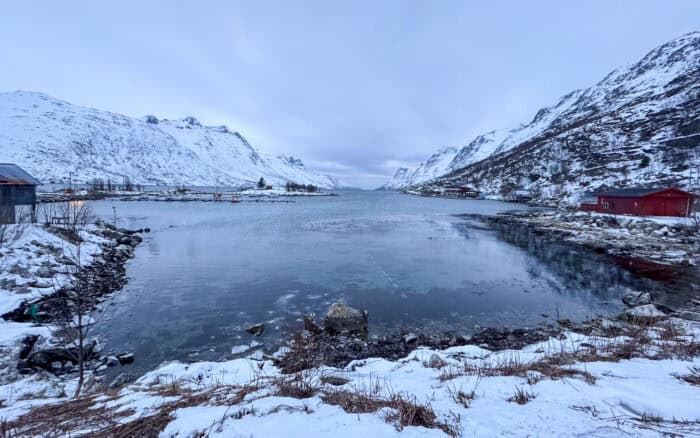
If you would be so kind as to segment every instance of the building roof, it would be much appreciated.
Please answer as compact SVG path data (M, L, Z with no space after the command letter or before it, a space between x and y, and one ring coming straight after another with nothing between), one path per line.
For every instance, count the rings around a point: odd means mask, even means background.
M657 193L672 190L690 194L691 196L692 194L679 189L674 187L650 188L632 188L612 189L601 191L597 191L592 194L595 196L626 197L641 197L646 196Z
M42 183L31 176L31 175L15 164L7 163L0 163L0 182L4 182L1 180L8 180L4 183L27 185L39 185Z

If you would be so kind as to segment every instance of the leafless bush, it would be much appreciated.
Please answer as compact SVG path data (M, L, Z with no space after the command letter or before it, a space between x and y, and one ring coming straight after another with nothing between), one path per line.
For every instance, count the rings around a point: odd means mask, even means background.
M95 221L95 215L91 207L87 202L81 201L67 201L69 202L51 203L41 203L37 209L37 213L38 221L46 225L52 225L52 224L65 226L72 229L82 228Z

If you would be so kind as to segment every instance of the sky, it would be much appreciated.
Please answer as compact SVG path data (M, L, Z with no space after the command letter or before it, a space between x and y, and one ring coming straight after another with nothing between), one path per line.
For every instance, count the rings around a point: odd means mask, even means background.
M685 33L700 29L700 0L537 1L427 1L393 0L371 1L111 1L0 1L0 91L26 90L40 91L75 104L136 116L152 114L162 118L196 117L205 124L224 124L244 134L253 145L263 151L300 157L307 166L335 176L347 185L373 189L388 180L399 166L414 167L441 147L465 145L477 135L496 129L509 129L531 120L539 108L555 103L563 93L593 85L614 68L634 62L656 46Z

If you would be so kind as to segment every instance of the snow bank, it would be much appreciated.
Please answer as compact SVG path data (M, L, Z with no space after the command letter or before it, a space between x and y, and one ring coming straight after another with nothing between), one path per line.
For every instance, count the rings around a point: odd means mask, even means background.
M151 372L120 392L116 398L98 397L93 407L110 406L126 414L119 420L123 423L165 412L170 415L160 437L188 437L203 433L213 436L308 437L365 436L445 436L446 429L465 436L618 436L623 433L638 436L656 436L660 433L700 433L700 390L679 377L700 364L699 358L654 360L643 358L614 361L605 358L605 349L611 346L621 346L630 341L629 337L603 338L567 332L560 340L554 338L517 350L492 351L476 346L453 347L442 351L420 348L401 360L393 361L379 358L356 361L341 369L324 367L284 376L269 360L239 359L226 362L168 363ZM386 407L370 411L347 412L324 397L339 391L382 400L398 397L429 407L435 414L435 421L450 427L445 429L406 425L402 426L394 420L395 408ZM580 372L558 375L532 370L523 375L493 372L498 369L518 366L524 369L548 358L564 358L568 354L582 354L588 349L599 351L600 359L582 362L557 362L559 369ZM686 321L673 320L685 334L673 341L664 341L660 330L650 329L650 350L671 342L697 342L700 328ZM310 393L296 397L284 396L279 388L289 383L314 388ZM518 388L531 396L528 402L520 404L511 401ZM0 416L16 417L12 408L0 408ZM340 382L328 383L327 376L343 377Z

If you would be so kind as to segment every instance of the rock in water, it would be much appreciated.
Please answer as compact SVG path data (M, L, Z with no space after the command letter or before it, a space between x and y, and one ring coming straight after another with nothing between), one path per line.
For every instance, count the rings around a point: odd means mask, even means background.
M258 336L262 335L265 329L265 327L264 323L258 323L260 324L255 324L247 328L246 331L247 332L253 335Z
M316 334L320 334L322 331L322 329L315 321L310 315L303 315L304 328L311 333Z
M624 315L629 321L641 324L651 324L666 318L668 316L652 304L647 304L627 309L624 314Z
M123 365L129 364L134 362L135 358L135 357L134 353L123 353L117 356L118 359L120 364Z
M332 334L346 334L359 335L366 338L368 332L368 316L366 311L356 309L341 303L334 303L329 309L325 317L324 324L325 330Z
M621 298L624 304L630 307L635 307L644 305L652 303L652 295L648 292L629 291L623 294Z

